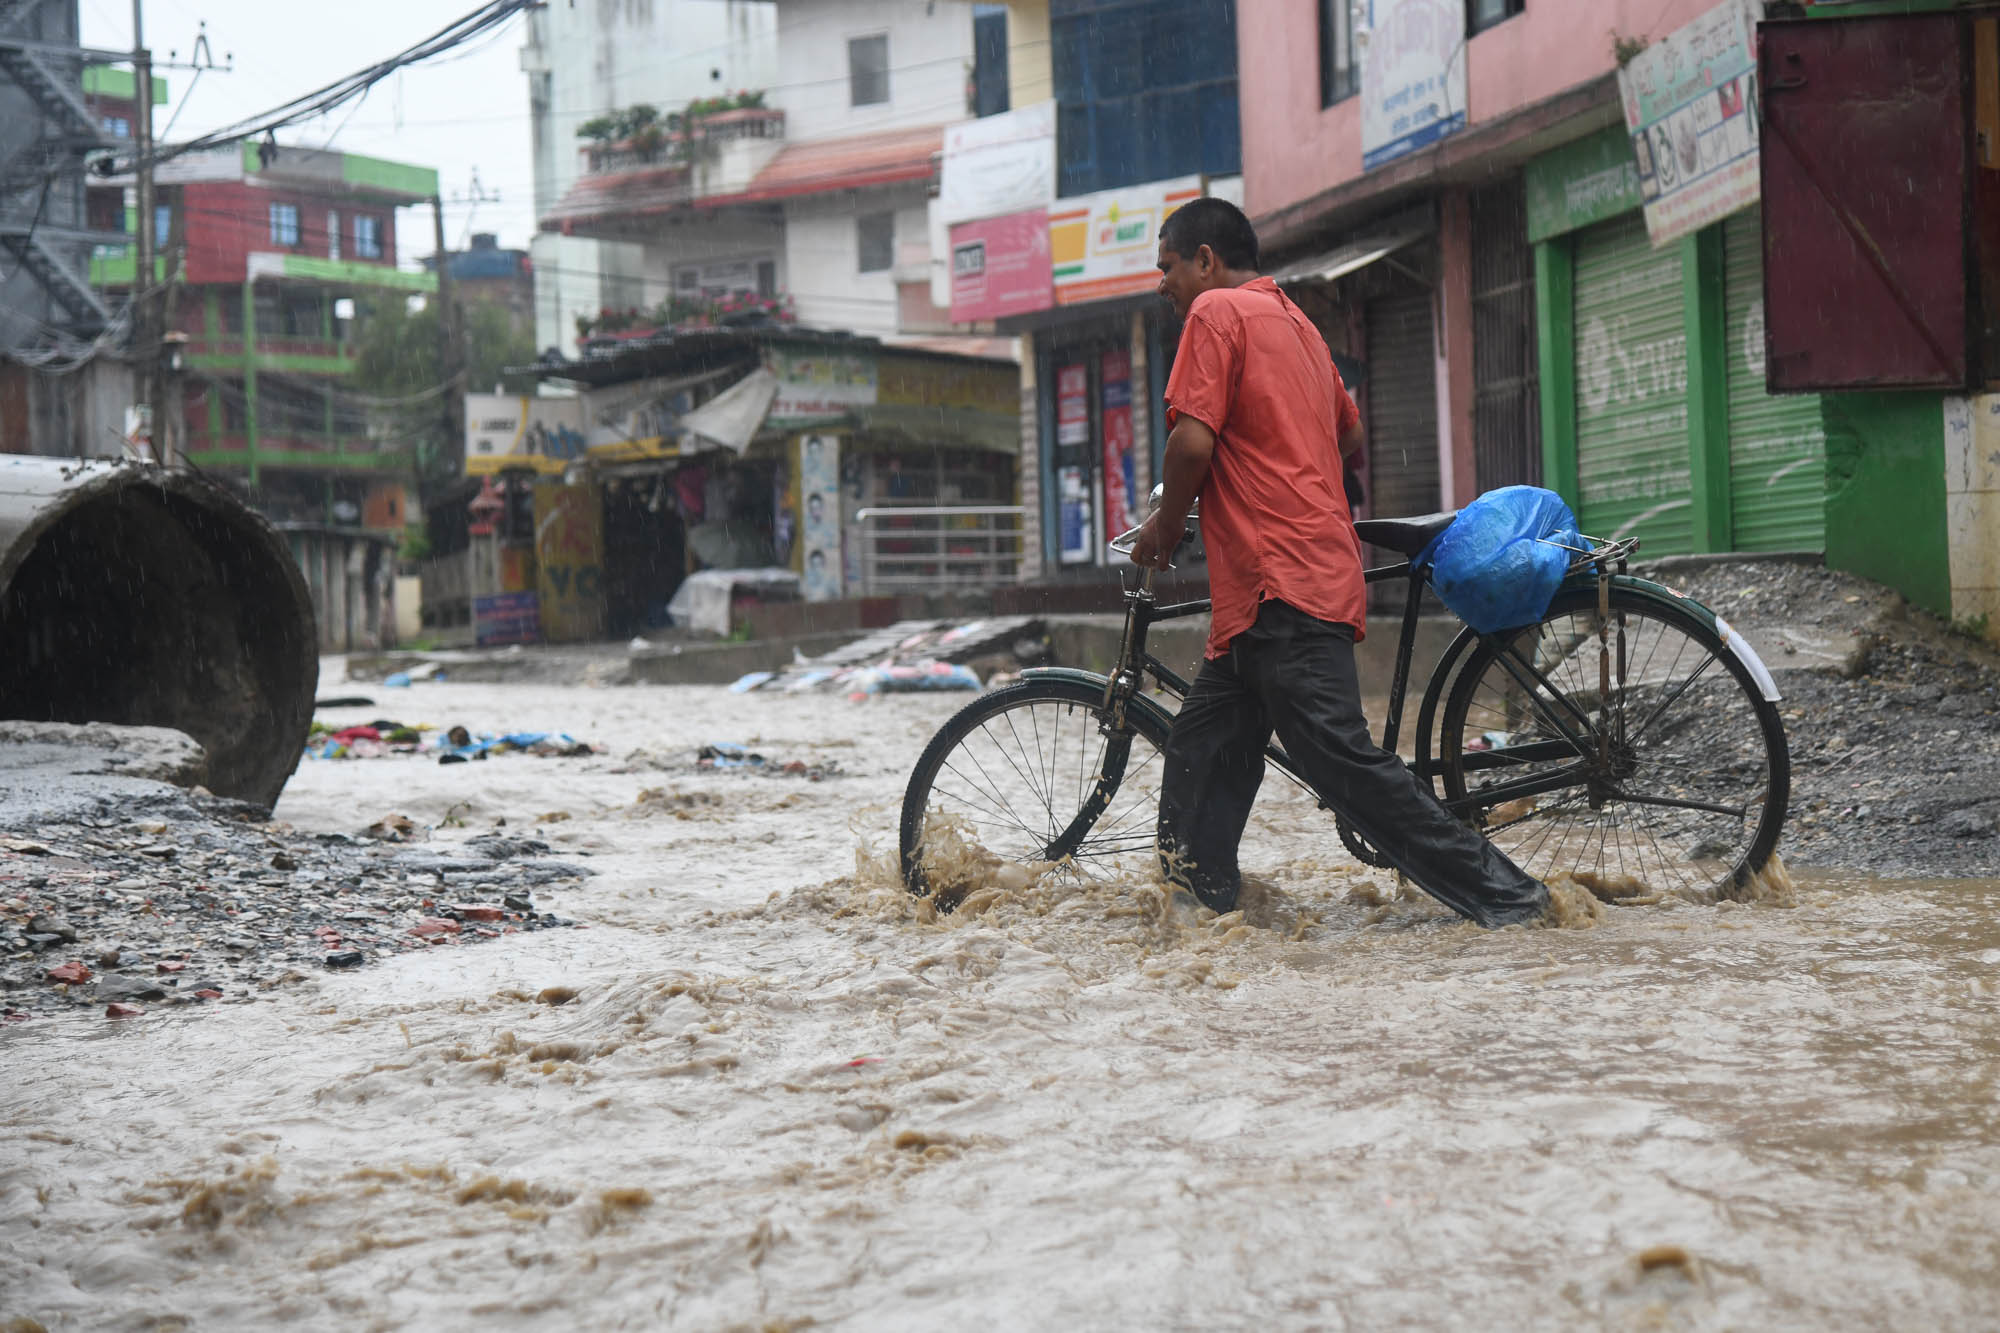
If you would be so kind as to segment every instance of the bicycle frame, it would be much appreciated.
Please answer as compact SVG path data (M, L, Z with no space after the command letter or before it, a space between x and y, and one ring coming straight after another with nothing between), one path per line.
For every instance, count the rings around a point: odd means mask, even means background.
M1469 771L1519 763L1523 759L1557 759L1574 755L1579 765L1483 789L1476 797L1441 802L1456 814L1574 786L1596 760L1601 765L1609 738L1533 662L1521 656L1507 636L1476 632L1467 627L1443 654L1425 693L1417 728L1425 734L1409 767L1419 780L1431 784L1437 771L1431 757L1428 733L1435 707L1456 664L1474 644L1485 644L1536 704L1558 738L1501 752L1470 752L1458 760ZM1106 732L1124 730L1126 708L1151 676L1165 692L1184 701L1192 685L1145 648L1153 624L1210 612L1209 598L1159 605L1153 591L1153 571L1147 569L1135 585L1124 587L1126 615L1117 663L1103 681ZM1367 584L1403 579L1408 585L1380 745L1395 754L1401 733L1422 598L1428 582L1409 560L1364 570ZM1624 575L1623 551L1616 552L1616 575L1610 558L1592 562L1589 578L1605 599L1613 582L1657 592L1659 600L1698 607L1668 590ZM1276 743L1265 746L1265 761L1327 805ZM1617 677L1622 688L1625 670L1622 624L1617 633ZM1096 674L1059 668L1029 670L1025 677L1055 672L1097 680ZM1611 658L1608 641L1603 657L1608 675Z

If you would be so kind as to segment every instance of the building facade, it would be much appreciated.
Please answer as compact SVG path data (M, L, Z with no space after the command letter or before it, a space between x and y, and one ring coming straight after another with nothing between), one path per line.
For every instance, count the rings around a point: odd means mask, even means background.
M594 141L578 136L585 125L643 105L663 115L680 112L691 102L769 88L776 78L777 10L768 0L646 0L635 4L550 5L531 10L520 64L528 80L536 217L549 219L580 178L605 164L582 151ZM539 232L530 247L536 278L536 346L566 355L575 351L579 319L591 320L606 310L648 309L667 299L674 281L673 269L649 268L646 247L609 229L556 229ZM723 232L693 243L687 263L728 261L739 247ZM749 252L768 252L769 247L751 244Z
M1816 404L1763 392L1761 235L1752 188L1747 209L1663 242L1641 209L1658 184L1639 170L1620 99L1620 62L1642 61L1689 25L1744 16L1730 31L1749 33L1750 7L1704 0L1531 0L1465 5L1456 0L1383 0L1362 7L1329 1L1309 6L1260 8L1243 14L1241 49L1283 53L1244 95L1246 201L1284 282L1353 363L1369 432L1367 509L1377 515L1458 507L1486 489L1524 481L1564 493L1591 534L1641 537L1646 552L1824 549L1825 441ZM1754 137L1753 110L1739 104L1730 129Z
M180 372L169 379L167 423L176 456L229 483L286 534L312 591L324 650L344 651L394 642L396 554L412 521L409 496L417 483L417 453L348 382L358 366L358 334L372 307L427 298L436 291L435 275L398 267L397 211L436 196L435 171L353 154L244 142L170 159L156 172L157 271L167 340L179 349ZM90 209L101 227L128 235L141 221L131 214L129 178L92 182ZM90 265L92 285L122 304L136 277L133 249L101 245Z

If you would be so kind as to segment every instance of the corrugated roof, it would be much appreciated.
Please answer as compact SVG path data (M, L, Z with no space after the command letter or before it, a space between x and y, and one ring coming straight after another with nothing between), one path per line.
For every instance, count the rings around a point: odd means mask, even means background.
M542 228L568 233L578 224L602 218L624 217L663 212L688 206L693 200L687 167L679 166L581 176L540 221Z
M787 144L742 192L695 197L685 167L654 168L582 176L540 222L544 228L566 233L596 219L635 217L686 208L715 208L764 202L836 190L848 190L931 179L942 151L943 125Z
M749 188L739 195L703 200L704 204L751 202L817 193L837 189L851 189L929 179L935 170L935 160L942 151L943 125L789 144L751 181Z

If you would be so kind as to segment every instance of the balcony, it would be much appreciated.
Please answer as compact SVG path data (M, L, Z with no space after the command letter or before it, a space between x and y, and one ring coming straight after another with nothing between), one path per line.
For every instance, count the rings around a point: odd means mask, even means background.
M355 350L352 344L315 338L258 335L255 344L254 366L257 370L301 374L345 376L356 368ZM186 363L191 369L239 373L253 364L246 342L240 335L211 338L194 336L186 346Z
M670 116L664 124L648 126L623 137L588 143L579 148L581 176L541 223L544 229L607 239L633 239L650 231L644 218L742 194L785 145L785 112L774 108L742 105L688 116Z
M277 467L324 471L410 473L415 465L414 449L405 444L394 444L363 435L323 435L282 428L259 431L255 444L240 428L221 434L191 431L187 443L188 459L198 467L247 472L254 481L260 468Z

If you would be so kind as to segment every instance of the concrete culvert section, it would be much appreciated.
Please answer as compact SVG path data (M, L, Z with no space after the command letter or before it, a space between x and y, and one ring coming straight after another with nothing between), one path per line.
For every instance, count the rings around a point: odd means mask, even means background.
M208 787L219 794L271 806L297 764L311 718L318 669L313 611L303 578L276 530L226 491L193 475L140 466L20 457L0 459L0 718L171 727L196 739L208 753Z

